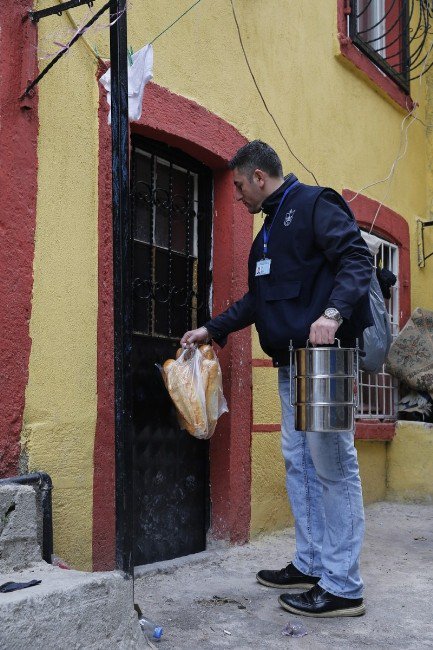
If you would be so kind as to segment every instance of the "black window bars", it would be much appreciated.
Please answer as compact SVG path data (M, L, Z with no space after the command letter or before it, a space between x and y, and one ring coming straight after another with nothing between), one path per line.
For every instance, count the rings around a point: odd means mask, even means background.
M428 37L432 36L431 23L433 16L433 4L431 0L350 0L350 10L348 22L348 33L354 45L370 58L375 65L394 81L407 95L410 91L410 81L417 79L429 69L433 63L427 61L431 51Z

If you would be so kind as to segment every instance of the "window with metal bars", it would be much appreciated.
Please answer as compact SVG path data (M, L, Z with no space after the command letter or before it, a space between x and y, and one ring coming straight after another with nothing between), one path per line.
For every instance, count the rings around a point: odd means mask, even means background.
M411 76L411 70L410 43L413 39L413 31L410 27L411 21L416 19L417 10L423 11L424 0L369 0L350 0L350 12L348 18L349 34L354 45L370 58L374 64L389 76L408 94ZM422 41L416 44L422 51L426 34L425 30L419 30L418 39ZM420 53L413 52L412 57L419 58Z
M378 373L360 372L360 383L359 387L360 401L357 417L363 419L375 419L393 420L397 418L398 394L398 382L383 369ZM393 339L397 336L399 329L399 251L397 246L381 238L381 242L379 250L374 259L374 266L390 270L397 278L396 284L391 287L391 296L389 300L385 300L390 320L391 330Z
M132 177L131 210L133 221L134 253L134 311L133 324L134 334L146 336L179 339L186 330L194 328L209 316L210 288L210 241L211 207L209 203L211 195L210 178L204 166L184 155L134 135L132 154Z

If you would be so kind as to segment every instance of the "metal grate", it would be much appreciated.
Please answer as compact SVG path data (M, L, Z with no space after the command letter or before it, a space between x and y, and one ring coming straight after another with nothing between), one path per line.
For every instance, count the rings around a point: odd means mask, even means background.
M433 63L427 64L427 58L430 53L430 45L428 37L432 35L431 26L433 15L433 2L429 0L349 0L348 15L348 32L352 42L370 58L375 64L398 84L405 92L409 93L410 81L418 78L429 69Z
M135 262L134 295L134 334L179 339L186 330L197 327L199 313L208 311L207 296L210 285L198 281L199 271L198 248L199 226L198 221L206 218L199 210L198 184L199 174L164 158L135 146L133 152L133 198Z
M174 406L164 385L158 368L167 358L174 358L182 333L209 318L209 300L211 280L212 175L208 168L177 149L133 134L131 156L131 210L133 237L133 302L132 377L134 448L134 563L140 564L169 559L205 550L210 517L209 482L209 443L195 438L179 428Z
M381 372L375 373L360 372L360 405L356 417L364 419L396 419L398 400L398 382L382 368ZM397 336L399 329L399 278L398 280L399 252L398 247L382 239L379 250L374 260L374 266L387 269L393 272L397 278L397 282L391 289L391 298L385 301L390 319L391 329L393 339Z

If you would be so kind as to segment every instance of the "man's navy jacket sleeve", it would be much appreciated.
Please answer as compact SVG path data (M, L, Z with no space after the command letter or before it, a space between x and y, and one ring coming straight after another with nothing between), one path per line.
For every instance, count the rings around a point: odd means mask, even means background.
M224 312L214 318L205 325L213 339L221 346L225 345L227 336L232 332L239 330L254 323L255 319L255 299L252 292L248 291L243 297L232 305Z
M348 206L340 195L331 189L323 189L311 209L310 228L306 236L305 246L300 242L301 253L318 260L318 264L328 263L331 273L317 273L312 290L311 301L318 306L317 313L311 313L312 320L307 325L317 319L326 307L336 307L345 320L344 328L353 336L359 336L363 329L371 323L368 295L372 270L372 257L362 237L358 226ZM266 318L272 318L269 302L258 300L254 271L257 254L253 245L249 266L249 290L244 296L225 311L205 324L212 338L220 345L224 345L227 335ZM311 272L300 267L297 271L300 281L308 283L301 273ZM282 322L290 321L290 316L286 315ZM287 310L292 309L293 305L287 304ZM284 339L284 331L279 338ZM272 347L271 340L268 348ZM306 330L305 337L309 336Z
M320 248L334 270L334 285L328 301L328 307L335 307L345 319L349 319L357 303L368 294L372 272L372 257L349 208L342 198L334 190L325 190L318 199L315 207L314 218L314 231L316 247Z

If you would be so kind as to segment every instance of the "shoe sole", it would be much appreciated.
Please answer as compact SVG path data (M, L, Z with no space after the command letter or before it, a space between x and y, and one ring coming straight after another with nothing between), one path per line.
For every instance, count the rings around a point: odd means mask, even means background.
M278 600L280 604L285 610L297 615L321 618L330 617L352 617L364 615L366 610L364 604L356 607L351 608L334 610L326 612L320 613L314 613L298 609L287 604L280 598Z
M316 583L310 583L306 582L298 583L292 583L280 584L272 583L267 581L262 578L257 574L255 579L261 584L268 587L281 589L300 588L305 588L306 590L310 589L315 586Z

